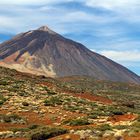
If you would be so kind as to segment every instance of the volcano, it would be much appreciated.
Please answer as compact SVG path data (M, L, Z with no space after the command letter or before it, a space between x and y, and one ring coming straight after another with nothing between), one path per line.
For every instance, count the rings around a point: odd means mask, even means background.
M140 83L140 77L126 68L109 59L90 50L83 45L79 43L72 40L66 38L53 31L46 26L43 26L38 29L19 34L14 37L10 40L0 44L0 66L2 66L18 70L18 71L30 73L38 75L44 75L48 77L53 77L76 76L89 76L99 80L105 80L125 82L136 83Z

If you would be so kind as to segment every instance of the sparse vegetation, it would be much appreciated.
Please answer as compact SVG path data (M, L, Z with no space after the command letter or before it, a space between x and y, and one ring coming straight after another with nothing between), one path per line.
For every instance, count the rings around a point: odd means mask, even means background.
M104 124L100 126L99 125L98 130L102 131L111 130L112 130L112 127L111 126L107 124Z
M2 104L6 101L6 97L5 99L4 96L0 94L0 105L4 105Z
M63 101L58 97L56 96L51 96L50 98L46 99L44 103L45 103L45 106L50 106L61 105Z
M42 128L38 128L32 132L30 132L31 134L30 133L31 140L43 140L53 137L63 134L64 134L68 131L67 130L62 128L48 127L40 127Z
M140 116L140 87L136 85L132 84L119 83L102 81L97 81L91 78L82 77L74 78L75 77L66 80L56 79L30 75L22 74L13 70L6 69L4 68L0 68L0 112L1 110L0 120L2 127L2 129L0 125L0 132L4 133L0 137L0 138L4 138L9 136L14 139L15 138L29 138L35 140L46 139L67 133L77 134L84 137L95 136L98 138L100 138L107 134L112 137L113 137L115 133L121 131L123 135L137 136L140 131ZM71 130L67 131L64 127L64 126L69 128ZM121 123L121 125L117 125Z
M21 123L22 124L26 122L24 119L19 116L15 114L7 115L0 114L0 122L11 123Z
M79 119L74 119L65 121L64 124L65 124L73 126L77 126L86 125L90 124L87 118L77 118Z

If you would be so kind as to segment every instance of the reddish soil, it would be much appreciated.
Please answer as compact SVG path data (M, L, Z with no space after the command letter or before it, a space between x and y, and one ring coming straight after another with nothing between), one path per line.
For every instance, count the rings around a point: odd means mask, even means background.
M0 131L4 131L9 130L12 128L26 128L30 125L34 124L43 125L50 125L52 124L51 120L47 117L47 113L45 116L46 117L40 117L37 113L31 112L20 112L22 113L17 113L18 115L24 118L26 118L28 123L26 125L18 124L4 123L0 123ZM2 114L6 114L7 113L3 111Z
M4 131L9 130L12 128L24 128L28 125L17 124L5 123L0 123L0 131ZM1 110L0 108L0 114L6 114L11 111L7 110Z
M136 135L131 137L129 136L124 136L124 139L127 140L140 140L140 133L136 134Z
M9 113L9 110L2 110L0 107L0 114L5 114Z
M133 114L126 114L122 115L116 115L112 117L111 116L108 120L114 123L122 121L131 121L136 119L137 117L137 115Z
M76 97L80 97L84 99L87 99L91 101L95 101L100 102L104 104L112 104L112 101L111 100L104 97L99 96L95 95L91 95L90 93L80 93L76 94L71 94Z
M27 125L16 124L4 123L0 123L0 131L6 131L12 128L25 128L26 126Z
M39 85L43 85L49 87L50 88L54 88L54 85L50 84L52 83L45 82L41 82L43 83L39 83Z
M140 140L140 136L137 137L137 136L133 137L125 137L125 139L123 140Z
M85 116L85 114L78 113L74 112L65 111L65 110L58 111L59 107L50 107L49 111L50 110L54 112L55 113L51 113L47 112L44 114L44 117L39 115L39 114L32 112L23 112L19 113L19 115L26 118L28 122L28 125L34 124L43 125L53 125L53 123L59 123L63 121L60 118L65 115L67 115L66 118L67 119L75 118L75 116L77 117L81 116ZM53 121L54 116L55 118ZM41 108L44 109L46 108Z
M45 117L40 117L39 114L32 112L23 112L19 114L21 116L26 118L28 122L28 124L38 124L42 125L40 124L49 125L53 123L51 121L47 116L46 114Z

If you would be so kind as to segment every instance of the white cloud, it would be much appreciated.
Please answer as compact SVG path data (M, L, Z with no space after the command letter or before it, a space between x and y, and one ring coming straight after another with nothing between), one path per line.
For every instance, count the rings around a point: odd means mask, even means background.
M73 26L74 23L77 27L78 23L81 26L84 22L85 24L86 25L89 23L90 23L88 27L86 26L84 27L87 28L91 28L92 25L98 24L103 24L108 23L109 16L108 18L105 18L101 16L92 14L93 13L86 13L85 11L75 10L70 11L69 9L59 9L59 7L48 6L44 6L36 8L35 9L30 7L22 6L10 5L12 6L0 6L0 21L3 21L1 22L0 23L0 32L3 33L7 32L15 34L20 32L24 32L28 30L38 28L39 26L46 25L46 24L59 33L64 34L71 32L72 33L81 31L86 29L80 28L82 29ZM71 30L68 29L71 28Z
M122 39L121 37L118 39L114 39L111 43L111 40L107 45L106 43L106 48L110 49L111 48L114 50L121 51L130 50L130 53L132 51L133 53L133 50L140 50L140 41L139 40L131 39L130 40L131 36L130 38L128 37L127 39L127 35L125 39L124 36Z
M0 14L0 19L2 22L0 24L1 27L5 26L6 27L13 26L14 23L12 22L11 17L7 16L1 16Z
M65 33L78 31L78 28L72 27L71 31L70 29L69 31L69 25L72 24L81 24L86 23L89 28L92 28L91 31L94 31L93 28L96 30L97 29L96 35L98 36L102 35L103 36L113 36L120 33L122 31L118 31L118 28L110 29L105 30L105 27L97 28L93 26L96 25L103 25L112 24L116 22L126 18L132 22L138 20L138 22L140 18L138 18L139 14L133 14L133 19L135 16L135 20L132 20L132 16L123 16L126 15L124 10L124 14L119 14L116 16L104 16L92 13L93 12L89 13L85 11L80 11L77 7L77 9L72 11L68 9L64 8L57 7L53 5L58 3L65 2L69 2L71 1L76 2L80 2L89 6L106 8L109 7L114 10L118 9L120 8L114 8L115 6L122 7L126 7L130 6L131 7L140 1L136 0L116 0L118 1L110 0L85 0L87 1L79 0L40 0L42 1L36 0L2 0L4 1L0 1L0 32L5 32L5 31L9 32L18 33L22 31L25 31L45 24L51 25L52 28L60 33L66 34ZM35 9L29 6L30 5L41 5L42 7L35 8ZM9 14L14 14L12 15L7 15ZM81 30L80 27L79 30Z
M115 16L121 19L119 20L121 21L126 21L132 23L140 22L140 13L139 15L140 9L140 0L87 0L85 3L87 6L97 8L103 8L111 11L115 13L116 14Z
M112 9L116 10L118 10L113 8L124 8L125 9L129 7L138 6L139 3L140 5L140 1L138 0L87 0L86 3L86 5L93 7L100 7L112 10Z
M112 60L124 62L128 61L131 62L140 62L140 51L138 50L125 51L121 51L107 50L102 50L104 51L100 51L99 53L107 57L112 59Z
M9 5L11 4L16 5L36 5L47 4L51 4L63 2L71 1L73 0L1 0L0 3L1 4L6 5L4 4Z

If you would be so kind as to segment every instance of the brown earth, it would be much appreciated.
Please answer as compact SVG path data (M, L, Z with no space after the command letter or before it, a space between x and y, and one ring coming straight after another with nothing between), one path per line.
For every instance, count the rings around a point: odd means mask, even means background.
M99 96L87 93L79 93L77 94L72 94L73 96L78 97L85 99L87 99L91 101L93 101L100 102L104 104L109 104L107 105L112 104L112 101L111 100L104 97Z
M109 118L108 121L110 121L114 123L122 121L130 121L135 120L138 116L139 115L131 114L125 114L123 115L114 115L114 116Z

